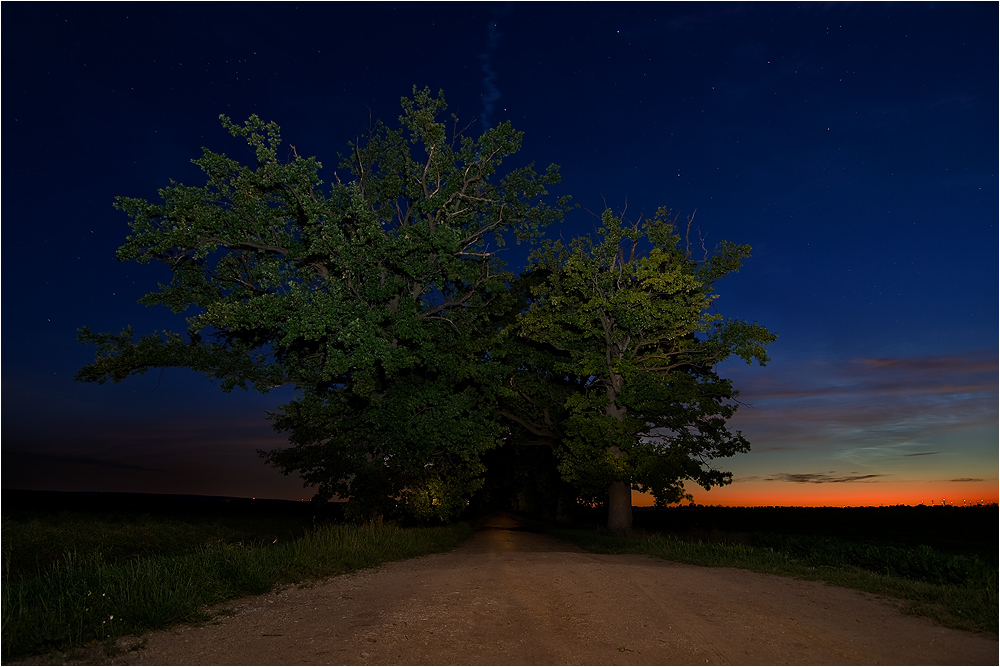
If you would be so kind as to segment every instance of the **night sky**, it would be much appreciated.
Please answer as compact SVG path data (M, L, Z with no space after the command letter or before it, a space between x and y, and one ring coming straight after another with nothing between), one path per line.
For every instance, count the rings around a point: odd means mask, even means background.
M594 231L605 204L633 219L664 206L691 213L711 246L723 239L754 246L743 270L718 284L720 314L761 323L779 335L766 368L724 363L747 405L733 420L753 444L753 452L720 462L735 473L734 485L709 492L689 487L700 504L862 505L994 501L998 498L998 297L997 288L998 4L987 2L929 4L374 4L78 4L2 3L3 254L2 477L3 488L174 493L299 499L311 496L296 477L281 477L254 453L284 443L263 416L290 398L290 390L227 393L188 370L169 369L103 386L72 381L95 351L76 342L76 328L184 331L184 317L135 303L169 274L162 266L117 263L114 253L129 232L127 216L111 208L115 195L155 198L169 179L202 186L201 172L191 162L205 146L245 160L250 153L219 126L220 112L241 123L252 113L281 124L284 141L325 163L328 181L348 141L363 134L373 117L395 124L401 98L415 86L445 90L450 112L481 127L509 119L526 137L516 163L560 164L564 182L552 192L571 195L580 206L549 234L567 239ZM515 271L525 262L525 248L513 245L506 258Z

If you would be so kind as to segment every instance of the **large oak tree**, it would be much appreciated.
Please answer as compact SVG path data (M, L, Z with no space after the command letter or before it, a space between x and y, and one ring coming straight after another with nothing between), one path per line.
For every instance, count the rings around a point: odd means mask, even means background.
M130 326L117 335L80 330L79 340L97 345L97 359L78 373L80 381L117 381L152 368L187 367L221 383L222 390L251 387L263 392L289 383L298 389L295 398L271 415L277 428L289 434L290 446L261 454L285 474L296 473L316 489L316 499L350 498L356 515L392 512L397 503L417 517L452 517L480 483L481 454L495 444L499 433L489 365L483 363L483 337L492 300L511 280L495 254L508 237L532 239L542 227L561 218L567 199L548 203L547 188L560 180L555 164L539 175L530 165L501 171L501 163L520 149L521 135L506 122L474 139L438 120L445 100L415 89L413 98L403 98L399 129L377 124L365 138L352 143L331 184L320 181L317 159L297 156L287 162L278 127L253 116L242 127L223 117L225 129L248 142L257 159L249 166L207 149L195 163L206 173L206 186L171 185L160 190L160 203L122 196L115 205L131 216L132 233L117 253L120 261L161 262L172 270L172 280L141 301L188 313L186 333L155 333L136 339Z

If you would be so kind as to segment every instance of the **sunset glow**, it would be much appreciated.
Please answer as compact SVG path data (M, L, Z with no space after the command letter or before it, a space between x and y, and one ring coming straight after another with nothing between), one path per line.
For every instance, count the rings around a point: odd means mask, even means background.
M955 505L997 503L1000 499L997 483L996 479L991 481L967 482L915 482L883 483L876 488L866 489L860 484L808 484L786 485L762 482L738 483L706 492L701 489L691 490L695 503L703 505L738 506L795 506L810 507L827 506L938 505L942 504ZM652 496L636 492L633 498L634 506L653 506Z
M997 141L995 3L651 3L513 4L456 3L439 12L414 2L393 8L365 3L257 3L236 9L252 17L233 30L233 4L13 3L5 3L5 77L6 183L6 275L22 277L4 290L3 487L33 490L211 495L299 500L316 491L266 465L257 452L287 446L289 433L276 432L267 416L295 399L296 387L226 392L187 367L154 368L105 385L73 380L97 353L77 340L78 331L184 332L201 305L176 312L139 301L172 278L159 262L119 262L117 252L129 236L128 216L112 206L120 195L155 202L170 180L200 189L206 176L191 162L209 148L252 167L254 154L219 125L220 112L239 124L253 114L282 126L280 163L316 155L324 188L348 177L340 153L380 120L393 126L414 86L444 92L449 141L473 140L508 121L519 134L520 152L499 169L559 164L561 178L544 197L571 197L575 207L540 233L565 243L597 232L604 207L632 222L647 221L663 206L685 218L698 212L685 242L707 257L723 241L752 247L738 273L717 280L713 314L763 326L778 336L763 367L730 358L714 369L739 392L740 407L728 424L751 444L751 451L705 464L733 474L733 484L708 491L687 483L698 505L866 506L998 502L1000 482L997 322ZM531 242L488 248L515 275L526 269ZM514 441L511 421L496 416L489 436ZM314 435L319 443L343 430L342 422ZM331 47L330 26L349 26ZM430 401L413 409L430 414L440 407ZM472 411L440 417L455 425ZM359 52L364 66L345 66ZM637 506L652 501L635 491Z

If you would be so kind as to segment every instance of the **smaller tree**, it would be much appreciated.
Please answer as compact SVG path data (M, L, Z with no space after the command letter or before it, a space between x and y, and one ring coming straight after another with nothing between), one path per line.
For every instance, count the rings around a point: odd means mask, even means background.
M576 239L569 245L549 241L533 254L529 272L538 275L531 303L510 332L552 351L549 382L536 381L534 393L525 392L520 413L508 415L530 430L546 425L538 399L560 383L573 388L563 403L561 420L545 431L559 438L559 466L564 478L588 493L609 494L609 528L618 533L631 530L631 489L651 492L659 505L691 497L684 490L684 480L691 480L706 489L731 482L731 473L712 468L711 461L750 450L741 432L731 433L726 424L738 407L732 383L716 374L715 365L733 355L763 364L768 360L765 347L777 337L758 324L724 319L708 311L714 301L713 284L720 278L739 269L751 248L725 242L701 260L693 260L688 244L682 246L675 218L663 207L651 221L629 226L605 210L597 244L588 237Z

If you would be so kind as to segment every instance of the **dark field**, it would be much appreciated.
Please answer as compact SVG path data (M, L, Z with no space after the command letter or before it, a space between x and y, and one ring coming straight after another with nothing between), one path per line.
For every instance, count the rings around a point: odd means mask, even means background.
M336 503L318 505L308 502L281 500L239 498L216 496L178 495L132 493L84 493L13 490L4 489L2 493L3 515L18 518L36 515L50 515L63 511L118 512L131 515L147 513L162 516L194 518L204 515L223 517L278 516L287 518L312 520L312 517L337 520L341 517L340 505Z
M80 556L99 552L105 561L116 561L124 558L180 555L198 547L225 544L261 545L294 540L319 527L339 523L342 517L340 505L330 504L319 506L303 502L198 496L114 493L69 493L2 490L4 532L16 529L18 548L4 550L4 563L12 574L41 569L63 560L68 551Z
M793 536L822 536L861 541L914 546L925 545L948 553L976 554L996 560L998 551L998 506L994 504L967 507L945 506L838 507L681 507L658 510L654 508L635 508L635 525L638 529L692 535L705 538L725 532L735 539L754 533L769 533Z
M2 490L3 518L21 524L34 521L38 529L34 554L9 554L42 561L61 558L65 549L88 550L88 546L113 558L116 549L123 549L122 555L160 555L187 551L194 542L261 543L294 540L315 528L343 522L342 506L336 502L317 505L309 502L201 496L105 493L69 493ZM907 547L927 546L944 553L975 556L987 562L997 562L1000 539L997 504L965 507L948 506L832 507L737 507L685 506L666 508L634 508L634 526L640 532L669 534L685 540L747 544L777 543L784 538L826 537L850 542ZM112 535L84 531L73 535L82 518L99 518L104 525L126 524L133 533L123 544ZM599 527L607 520L599 509L578 508L575 517L577 525ZM28 563L14 563L15 570Z

